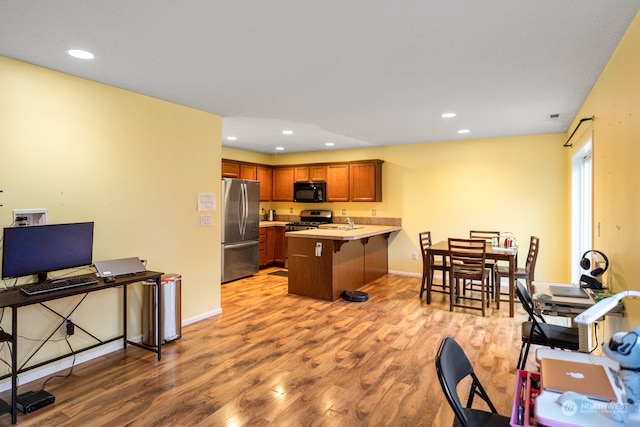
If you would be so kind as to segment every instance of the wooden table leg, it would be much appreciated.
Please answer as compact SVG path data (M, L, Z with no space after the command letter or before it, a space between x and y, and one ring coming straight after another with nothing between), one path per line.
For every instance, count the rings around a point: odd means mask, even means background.
M516 257L512 255L509 259L509 316L514 318L514 301L515 297L514 293L515 283L515 269Z

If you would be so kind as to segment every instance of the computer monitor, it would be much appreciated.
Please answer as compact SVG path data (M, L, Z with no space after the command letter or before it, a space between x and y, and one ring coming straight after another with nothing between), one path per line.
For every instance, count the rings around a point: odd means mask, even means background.
M38 274L38 281L46 281L48 272L84 266L92 265L92 257L94 222L84 222L82 223L58 224L4 228L2 264L2 279Z

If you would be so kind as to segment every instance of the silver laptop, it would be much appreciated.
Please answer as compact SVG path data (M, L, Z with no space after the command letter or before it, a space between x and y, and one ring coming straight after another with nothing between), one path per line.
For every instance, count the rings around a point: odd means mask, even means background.
M588 298L588 296L584 290L579 287L567 286L550 286L549 288L553 296L565 297L578 298Z
M105 277L127 275L147 271L145 267L138 257L134 257L132 258L126 258L113 260L94 262L98 277Z

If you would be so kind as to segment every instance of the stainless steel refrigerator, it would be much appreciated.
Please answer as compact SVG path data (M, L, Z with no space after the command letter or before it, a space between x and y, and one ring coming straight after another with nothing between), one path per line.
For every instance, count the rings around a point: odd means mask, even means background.
M222 178L222 283L253 275L258 271L259 217L259 181Z

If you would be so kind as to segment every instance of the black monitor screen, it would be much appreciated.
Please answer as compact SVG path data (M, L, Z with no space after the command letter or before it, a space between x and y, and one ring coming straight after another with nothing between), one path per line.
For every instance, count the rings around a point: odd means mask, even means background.
M89 221L84 223L60 224L5 228L3 241L2 272L2 278L17 277L38 274L41 280L45 279L47 272L88 265L92 264L92 256L94 223Z

